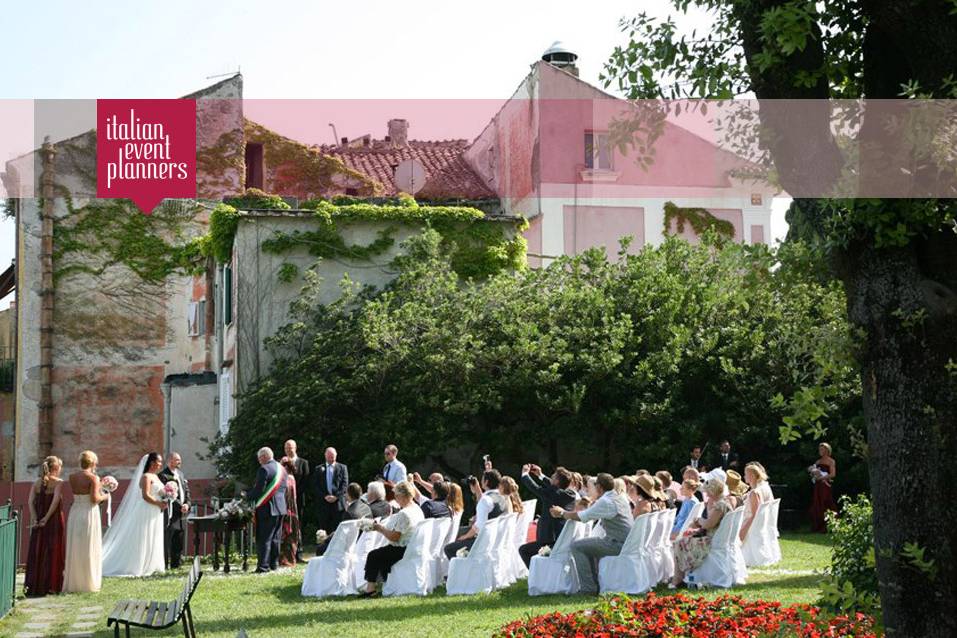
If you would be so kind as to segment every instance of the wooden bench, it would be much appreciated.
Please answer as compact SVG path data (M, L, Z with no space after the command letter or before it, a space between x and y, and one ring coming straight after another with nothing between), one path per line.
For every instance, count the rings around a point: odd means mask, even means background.
M108 618L107 627L114 626L114 637L120 638L120 625L125 625L125 636L130 637L130 627L137 627L154 630L166 629L182 621L185 638L195 638L196 634L190 608L190 602L202 576L199 557L195 557L180 596L171 602L163 602L143 600L122 600L118 602Z

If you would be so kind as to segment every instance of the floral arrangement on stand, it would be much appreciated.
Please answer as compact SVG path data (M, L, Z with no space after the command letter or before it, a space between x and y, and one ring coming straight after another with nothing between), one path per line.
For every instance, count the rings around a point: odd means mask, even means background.
M254 512L253 508L245 500L239 499L232 499L221 507L215 514L218 518L232 522L246 522L252 519Z
M586 638L604 636L652 638L674 638L718 636L725 638L753 638L770 636L873 638L877 636L872 618L863 614L827 617L816 607L805 605L786 606L776 601L746 600L737 596L726 595L712 600L681 595L658 596L652 592L644 597L634 599L621 595L601 599L594 609L569 613L557 612L510 622L493 634L497 638L571 636Z

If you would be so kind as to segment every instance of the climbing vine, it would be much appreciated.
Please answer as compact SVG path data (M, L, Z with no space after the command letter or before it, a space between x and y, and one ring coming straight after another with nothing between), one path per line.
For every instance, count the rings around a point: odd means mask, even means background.
M483 278L505 269L520 269L524 267L526 243L519 233L528 226L524 220L516 221L516 235L509 238L502 223L487 220L483 212L467 206L421 206L409 195L401 195L380 205L346 197L309 200L301 204L301 209L311 211L317 225L308 231L278 232L262 243L262 251L273 254L285 254L296 249L306 249L311 256L367 261L388 251L395 244L395 233L399 224L411 224L431 227L438 231L451 255L453 269L464 278ZM215 209L211 217L207 252L221 262L229 260L240 214L236 208L288 210L288 205L280 199L262 192L250 190L243 197L230 200ZM366 245L348 244L341 234L342 225L355 222L377 222L386 224L371 243ZM286 267L293 265L286 263L280 271L281 281L292 281L298 272Z
M703 208L693 207L680 207L669 201L664 204L665 215L664 220L665 234L673 234L671 230L673 221L675 223L676 233L684 233L685 223L689 224L697 235L701 236L709 229L715 231L718 236L730 239L734 238L734 227L732 223L718 218L709 211Z

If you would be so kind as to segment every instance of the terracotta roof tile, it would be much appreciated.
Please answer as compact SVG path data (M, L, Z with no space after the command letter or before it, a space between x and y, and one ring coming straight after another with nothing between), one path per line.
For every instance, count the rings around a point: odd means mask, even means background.
M416 195L420 198L437 199L479 199L496 198L495 194L470 167L463 156L470 143L466 140L420 141L411 139L405 147L395 148L390 143L383 140L368 140L368 145L362 145L361 139L352 142L350 146L337 146L325 145L316 148L319 152L341 159L347 166L374 179L382 184L386 196L398 194L394 178L395 167L405 160L414 159L422 163L427 173L427 182Z

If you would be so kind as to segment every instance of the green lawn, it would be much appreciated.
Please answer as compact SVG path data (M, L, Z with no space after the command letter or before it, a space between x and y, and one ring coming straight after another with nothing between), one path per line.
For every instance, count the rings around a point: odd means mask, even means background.
M575 596L528 597L524 580L506 590L489 595L466 597L446 597L442 588L430 597L362 600L352 598L323 601L301 598L300 592L303 568L268 575L240 574L206 574L193 601L194 617L198 634L203 638L233 638L240 628L246 629L251 638L271 636L311 635L388 637L415 636L486 636L509 620L555 610L570 611L588 607L593 599ZM748 584L732 591L748 598L776 599L785 602L813 602L817 595L818 576L813 573L826 567L830 555L827 537L804 534L784 534L781 540L783 561L772 569L752 570ZM51 627L52 635L64 634L81 607L100 606L105 608L95 636L112 636L106 629L105 618L118 598L173 599L179 592L182 573L144 579L105 579L102 592L95 594L55 596L55 602L67 604L67 608L56 611L57 624ZM0 636L11 637L24 629L29 615L20 608L0 622ZM134 632L134 635L167 636L183 635L181 629L162 632ZM715 596L723 592L709 591L704 595Z

